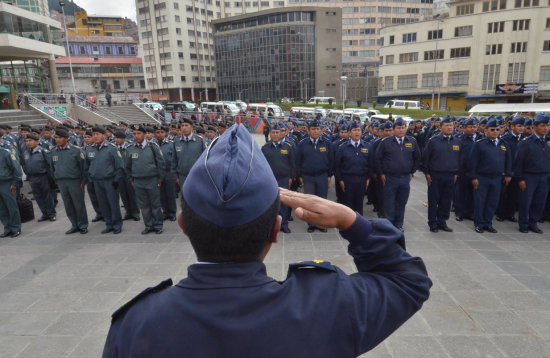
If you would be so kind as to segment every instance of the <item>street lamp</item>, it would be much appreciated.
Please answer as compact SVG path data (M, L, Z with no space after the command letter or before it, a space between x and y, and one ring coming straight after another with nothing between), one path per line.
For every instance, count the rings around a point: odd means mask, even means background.
M347 80L347 76L342 76L340 77L341 83L342 100L343 106L343 111L345 111L345 105L347 93L347 88L346 84Z
M64 21L65 34L66 44L66 50L68 55L70 72L71 76L73 91L73 93L76 97L76 89L72 65L71 55L69 47L68 36L67 26L65 13L64 10L65 3L64 0L59 0L59 4L62 9L62 13ZM75 23L75 27L76 29L76 25Z
M304 81L305 81L307 81L311 79L309 78L304 79L300 80L301 88L300 86L301 92L301 97L305 104L304 96L303 85ZM306 88L306 98L307 96L307 87ZM307 82L306 82L306 86L307 86Z
M439 19L440 14L438 14L433 17L437 19L437 23L436 42L435 46L434 59L434 66L432 82L432 94L431 109L434 110L434 99L435 95L436 79L436 69L438 57L438 46L439 34L440 24L444 21ZM440 107L440 102L438 102L438 107Z
M238 98L240 102L242 100L241 97L243 93L244 92L248 90L248 88L247 88L245 89L244 89L240 91L239 92Z
M369 68L368 65L365 65L366 84L366 97L365 102L368 106L368 102L369 86L369 76L368 72Z

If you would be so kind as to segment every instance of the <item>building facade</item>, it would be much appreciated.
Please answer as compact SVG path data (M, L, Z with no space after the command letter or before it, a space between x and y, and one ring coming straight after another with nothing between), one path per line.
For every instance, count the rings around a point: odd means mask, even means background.
M67 31L69 36L104 36L123 37L123 17L109 16L88 15L85 10L83 10L74 12L74 22L67 22Z
M139 40L142 47L146 82L147 87L155 100L188 100L195 101L216 98L216 69L211 21L216 19L263 10L275 7L285 7L285 1L223 1L219 0L189 1L185 2L177 0L136 0L137 21L139 32Z
M449 3L449 14L432 20L413 24L393 26L382 29L380 34L383 45L380 50L379 101L383 102L396 98L421 100L424 105L428 104L437 108L464 110L470 105L481 103L550 101L550 6L547 0L483 0L469 1L461 0Z
M341 60L342 52L340 44L341 32L341 9L330 9L318 7L288 7L267 10L213 21L214 43L216 59L216 74L219 99L226 100L244 99L268 101L283 98L308 98L314 95L323 96L339 97L340 86L337 81L341 73Z
M49 16L48 0L0 0L0 1L26 10L38 14L45 16Z

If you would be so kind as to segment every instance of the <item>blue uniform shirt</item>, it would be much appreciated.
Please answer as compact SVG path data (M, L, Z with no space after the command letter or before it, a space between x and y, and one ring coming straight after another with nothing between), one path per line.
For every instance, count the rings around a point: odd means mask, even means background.
M50 153L49 151L38 146L31 151L25 155L29 155L25 159L25 168L26 174L31 176L36 175L43 175L51 172L52 164Z
M470 156L470 169L469 178L474 179L481 175L482 176L493 177L503 175L507 177L512 177L512 159L511 152L507 146L506 142L501 140L492 141L487 138L483 138L474 144Z
M426 144L422 157L422 168L425 174L457 174L459 169L459 158L461 145L460 140L453 136L446 137L439 133L431 138Z
M540 138L534 133L518 143L516 156L514 166L514 176L518 178L519 181L525 180L524 174L546 174L550 173L550 138Z
M275 176L276 180L287 178L295 178L295 157L294 150L291 144L285 141L278 142L280 143L269 142L264 145L261 149Z
M298 146L298 151L296 167L297 167L297 176L300 177L304 175L315 176L323 174L327 174L328 178L332 176L332 165L333 159L331 155L331 143L321 137L318 138L315 145L311 137L307 137L300 142Z
M343 175L349 175L360 176L368 178L369 176L369 145L360 139L357 145L351 139L347 139L338 147L334 167L335 177L337 181L342 180Z
M461 175L469 176L470 167L471 153L473 147L475 143L475 140L479 138L477 135L473 136L469 136L465 134L458 136L461 142L461 148L459 158L459 171Z
M378 146L376 153L377 168L379 169L379 173L392 176L403 176L413 174L418 168L420 164L421 156L417 142L413 137L405 136L402 139L402 144L398 144L398 138L392 136L384 138Z

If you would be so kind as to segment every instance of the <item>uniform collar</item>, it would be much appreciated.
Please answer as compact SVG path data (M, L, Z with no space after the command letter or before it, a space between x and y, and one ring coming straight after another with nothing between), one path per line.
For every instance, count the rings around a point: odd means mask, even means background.
M263 285L272 282L276 281L267 275L265 265L261 262L247 262L245 263L230 263L208 264L194 264L188 267L188 277L179 282L176 286L184 288L198 288L202 289L215 288L223 288L250 287Z
M34 148L31 153L33 153L33 154L41 151L39 150L41 149L40 146L38 146Z
M70 149L70 145L67 141L67 143L64 147L58 146L57 147L58 150L66 150Z

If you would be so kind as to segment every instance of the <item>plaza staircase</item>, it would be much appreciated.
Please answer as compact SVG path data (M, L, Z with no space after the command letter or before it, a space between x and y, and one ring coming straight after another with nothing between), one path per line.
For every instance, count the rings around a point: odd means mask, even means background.
M113 113L118 117L122 119L129 124L157 123L157 120L143 110L132 104L127 105L117 105L110 107L101 107Z
M15 110L2 110L0 113L0 124L5 125L10 125L15 131L20 124L26 124L32 127L39 127L47 125L50 121L39 114L33 111Z

